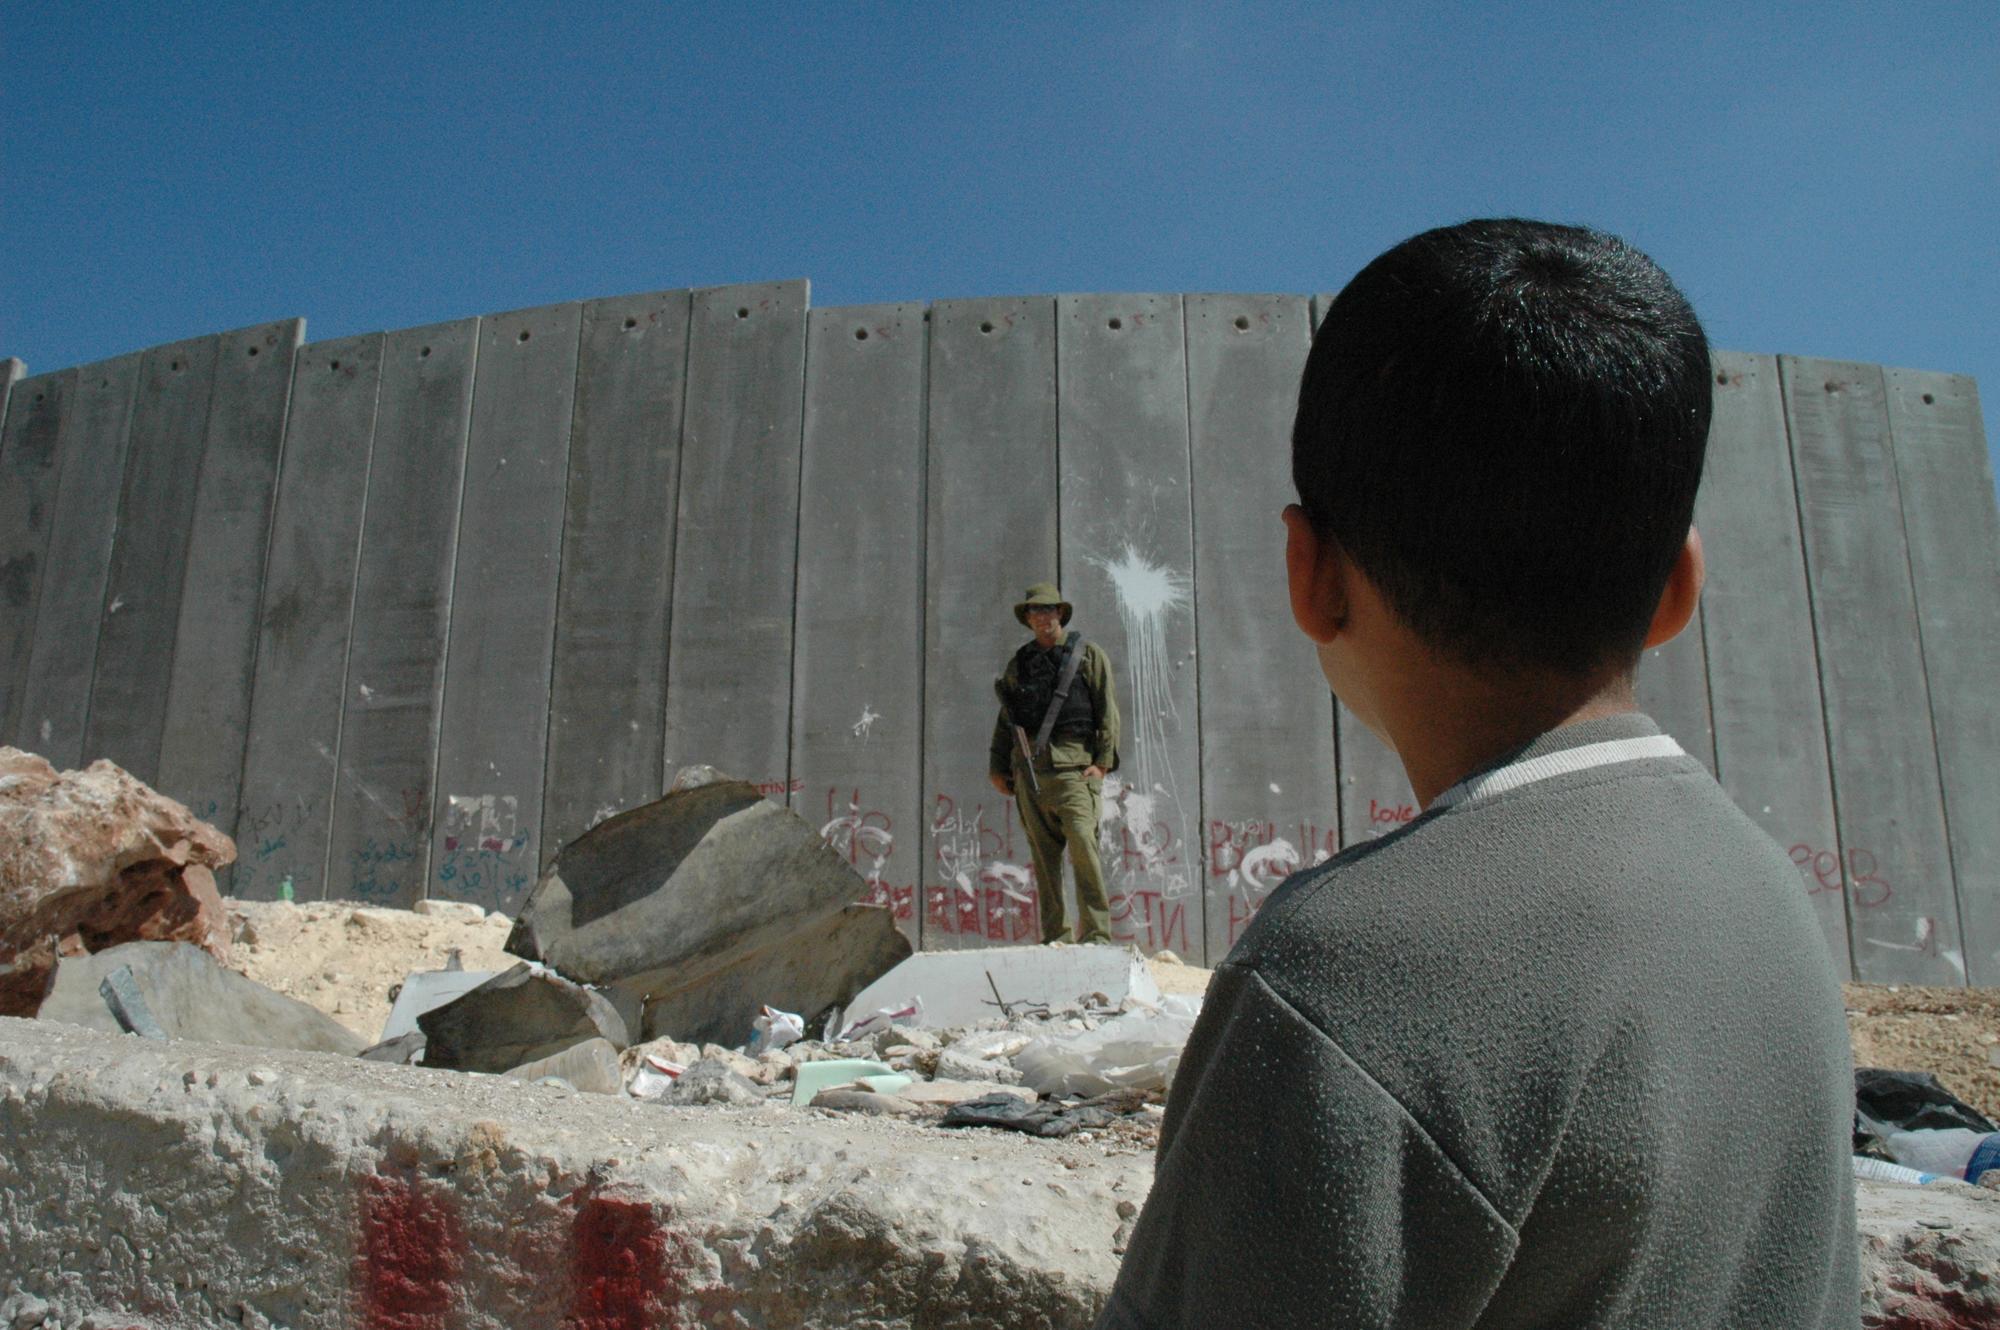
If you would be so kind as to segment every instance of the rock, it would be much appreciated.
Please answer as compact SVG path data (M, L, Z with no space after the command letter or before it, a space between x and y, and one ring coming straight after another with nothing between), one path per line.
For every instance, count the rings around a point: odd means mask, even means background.
M964 1081L983 1081L1006 1085L1018 1085L1022 1083L1022 1074L1012 1066L965 1055L954 1045L945 1049L938 1055L934 1075L940 1079Z
M146 1011L167 1038L349 1054L361 1052L366 1041L316 1009L221 967L203 950L182 942L130 942L88 956L68 957L59 964L49 995L41 1004L39 1018L114 1033L123 1029L101 990L106 978L126 969Z
M701 1105L761 1105L766 1098L756 1085L724 1063L713 1059L703 1059L689 1066L662 1098L662 1102L678 1106Z
M719 1062L746 1078L752 1078L759 1069L758 1061L743 1053L714 1043L708 1043L701 1046L698 1059Z
M1035 1036L1015 1029L971 1031L952 1042L950 1046L951 1051L962 1056L982 1060L992 1060L1012 1057L1030 1044Z
M877 1116L912 1117L927 1116L923 1107L900 1094L882 1094L863 1089L841 1088L830 1088L818 1092L811 1101L810 1107Z
M420 1062L426 1040L421 1031L411 1031L402 1035L384 1040L363 1050L358 1056L366 1060L384 1062L399 1065L412 1065Z
M676 790L665 798L609 818L566 845L524 903L506 948L513 954L542 961L575 981L616 986L644 999L644 1033L727 1044L745 1042L763 1004L803 1014L815 1030L819 1016L910 955L910 947L886 909L856 903L869 892L866 882L804 820L733 779Z
M18 1291L0 1302L0 1325L11 1327L15 1330L26 1330L30 1327L42 1327L52 1310L49 1303L25 1291Z
M445 1005L489 981L501 972L453 969L410 972L397 987L389 1014L381 1031L381 1037L385 1042L418 1030L418 1018L424 1013Z
M938 1033L918 1027L892 1027L879 1033L876 1038L877 1055L889 1055L897 1046L917 1050L935 1051L943 1045Z
M411 907L415 914L477 923L487 917L487 910L474 902L454 901L431 898L417 900Z
M500 1074L528 1062L549 1057L585 1040L602 1037L620 1049L629 1042L624 1021L606 997L541 968L526 963L514 966L453 1001L418 1016L418 1025L426 1037L425 1066Z
M947 1080L917 1081L896 1094L915 1103L949 1106L998 1094L1006 1094L1031 1103L1038 1097L1034 1091L1023 1086L1002 1087L992 1082L974 1082Z
M560 1079L575 1089L589 1093L616 1094L623 1090L619 1052L608 1040L597 1038L583 1041L549 1057L536 1060L503 1073L509 1078L533 1082L548 1078Z
M2000 1279L2000 1199L1975 1188L1938 1183L1923 1187L1861 1180L1857 1184L1857 1219L1863 1287L1863 1325L1921 1330L2000 1325Z
M680 1042L669 1038L659 1038L630 1046L621 1052L621 1065L628 1075L649 1057L655 1056L682 1067L690 1066L701 1059L701 1050L698 1045Z
M47 990L58 957L83 955L130 941L184 941L227 960L227 922L212 871L235 860L234 842L179 803L160 794L105 759L81 771L56 772L43 758L17 749L0 747L0 1015L33 1016Z

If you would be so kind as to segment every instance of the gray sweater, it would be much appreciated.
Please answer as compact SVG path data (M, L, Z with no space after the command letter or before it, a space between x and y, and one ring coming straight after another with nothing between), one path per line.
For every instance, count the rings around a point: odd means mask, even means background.
M1840 993L1794 866L1691 757L1653 756L1573 770L1431 810L1393 835L1356 847L1283 883L1218 971L1168 1100L1154 1182L1100 1327L1466 1327L1827 1328L1859 1325L1859 1286L1850 1157L1852 1078ZM1500 786L1529 758L1576 764L1587 746L1659 734L1643 715L1580 723L1542 736L1504 764Z

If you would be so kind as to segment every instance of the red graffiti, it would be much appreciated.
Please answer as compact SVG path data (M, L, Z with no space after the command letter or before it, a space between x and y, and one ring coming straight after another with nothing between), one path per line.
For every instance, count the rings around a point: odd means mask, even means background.
M927 934L979 937L998 942L1016 943L1040 941L1039 903L1032 893L1032 869L1027 872L1031 889L1027 899L1021 899L1017 887L990 870L982 872L980 884L969 892L956 883L931 885L925 888L925 927Z
M1228 899L1227 933L1229 945L1233 947L1263 904L1267 896L1261 894L1254 899L1246 899L1237 893L1231 893Z
M1123 944L1134 944L1147 954L1169 948L1185 956L1190 952L1185 900L1169 900L1156 890L1141 889L1112 893L1110 919L1113 941Z
M1847 849L1845 884L1851 889L1853 903L1857 908L1874 909L1886 904L1894 895L1894 889L1880 874L1880 864L1874 853L1864 848ZM1841 856L1832 850L1818 849L1805 843L1791 845L1788 854L1804 880L1808 895L1842 892L1844 886Z
M803 778L794 778L789 780L769 780L754 783L753 788L761 795L767 797L801 791L805 788Z
M655 1330L663 1325L682 1325L677 1305L684 1290L680 1270L681 1242L664 1228L647 1202L592 1196L581 1205L574 1221L571 1269L572 1307L563 1324L567 1330Z
M1369 804L1369 822L1372 827L1394 826L1413 821L1417 814L1417 810L1413 804L1383 805L1371 797Z
M883 881L871 880L867 894L862 899L863 903L888 908L899 923L914 920L917 890L914 884L892 885Z
M442 1330L456 1298L455 1285L464 1264L463 1242L455 1209L447 1196L423 1194L412 1181L379 1175L363 1178L360 1191L359 1240L354 1284L360 1291L362 1323L366 1330Z

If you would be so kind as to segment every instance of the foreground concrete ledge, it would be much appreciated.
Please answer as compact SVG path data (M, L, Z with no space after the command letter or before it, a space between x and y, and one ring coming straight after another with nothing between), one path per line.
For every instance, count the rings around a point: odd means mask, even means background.
M1089 1326L1115 1274L1120 1201L1144 1201L1151 1157L980 1131L958 1133L886 1119L771 1108L687 1109L322 1054L147 1041L47 1023L0 1019L0 1292L20 1288L50 1302L63 1325L330 1327L826 1327Z

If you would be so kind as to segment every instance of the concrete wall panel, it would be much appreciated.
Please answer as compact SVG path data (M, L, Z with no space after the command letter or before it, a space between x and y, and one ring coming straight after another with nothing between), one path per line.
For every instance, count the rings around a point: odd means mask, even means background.
M2000 984L2000 692L1993 684L1994 662L2000 661L2000 523L1975 384L1966 377L1903 370L1886 370L1888 411L1936 739L1969 983Z
M405 907L427 894L439 717L479 319L390 333L385 340L361 548L358 557L325 894Z
M78 387L78 370L68 369L22 381L10 396L0 431L0 736L11 737L17 732L46 560L59 477L60 445Z
M926 324L921 304L818 309L809 320L799 532L799 573L793 679L791 773L799 786L793 805L869 883L869 899L894 910L899 927L916 940L918 884L924 849L921 814L924 626L924 383Z
M992 683L1027 636L1011 610L1027 586L1058 575L1055 304L1048 298L941 301L932 307L927 438L923 802L925 825L922 945L930 949L1040 941L1039 917L1028 848L1011 799L999 794L988 781L988 746L999 707Z
M226 832L235 835L241 774L249 717L263 575L295 353L303 334L303 320L293 319L223 334L219 343L192 530L189 539L160 758L159 787ZM230 869L217 874L224 892L230 890Z
M1065 296L1058 301L1058 398L1063 590L1077 608L1077 625L1111 654L1124 726L1120 770L1105 781L1101 852L1111 903L1113 937L1142 947L1197 955L1205 936L1200 762L1186 352L1182 299L1174 295Z
M157 783L172 661L178 634L186 559L196 505L206 424L220 338L207 337L155 347L145 353L135 400L85 736L83 761L107 757L144 782Z
M545 858L608 814L656 799L664 786L662 742L690 295L683 290L593 301L584 307L574 420L571 439L550 703L546 791L542 811L542 852Z
M807 285L801 281L698 291L693 298L674 571L673 628L669 651L664 770L668 781L682 765L707 764L783 798L790 792L789 737Z
M135 389L143 356L135 353L80 369L74 402L65 419L61 465L31 652L22 686L15 743L41 754L61 769L82 763L84 733L105 598L105 584L113 547Z
M1714 414L1695 522L1703 537L1709 575L1702 599L1718 778L1731 799L1790 852L1801 873L1801 889L1807 892L1837 970L1852 973L1841 849L1836 828L1818 663L1782 391L1776 360L1770 357L1717 351Z
M482 321L461 507L433 810L431 894L513 913L532 886L545 855L539 841L547 750L551 671L582 306L567 304L490 316Z
M305 346L297 351L260 616L255 678L237 828L238 854L232 881L235 896L274 899L289 880L296 895L322 896L340 749L340 729L354 589L385 340L377 333Z
M1290 481L1290 436L1298 380L1310 342L1309 308L1303 297L1208 295L1186 298L1188 387L1192 460L1203 806L1202 849L1207 963L1220 962L1271 889L1288 874L1338 851L1337 797L1332 702L1311 643L1293 623L1285 580L1283 507L1295 498Z
M1826 712L1836 810L1846 876L1856 977L1882 983L1959 983L1964 972L1924 668L1881 371L1873 366L1781 357L1779 363L1788 415Z

